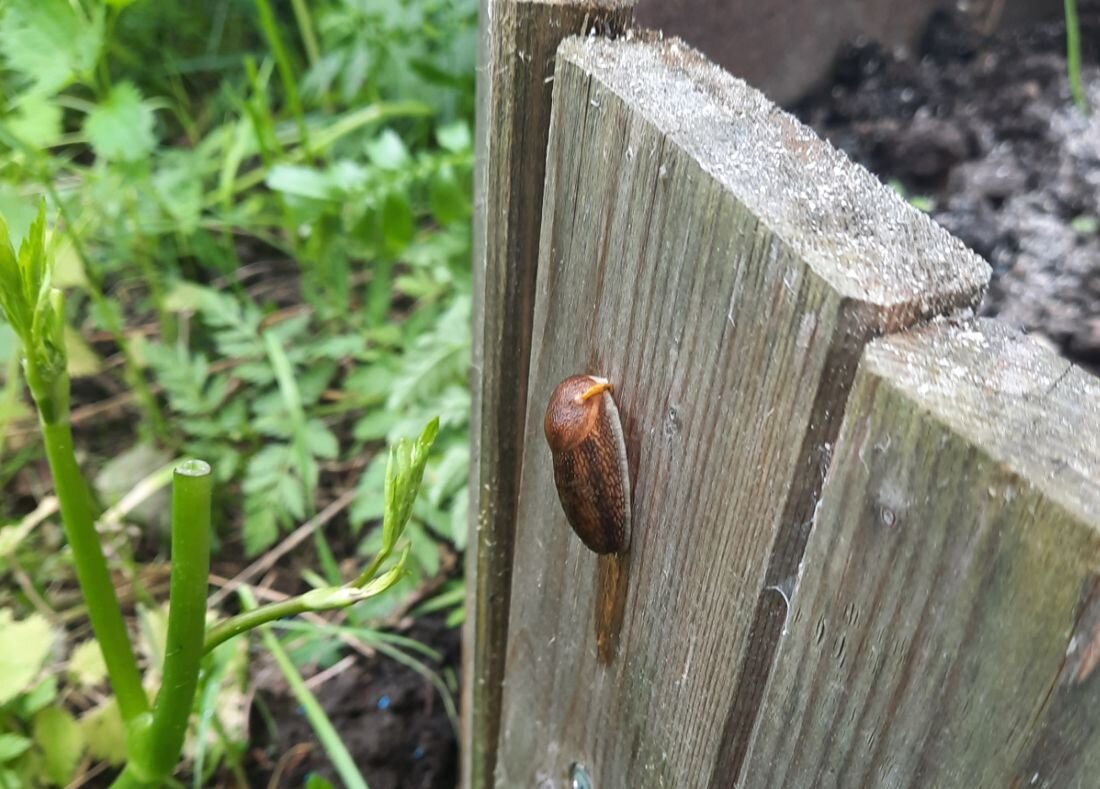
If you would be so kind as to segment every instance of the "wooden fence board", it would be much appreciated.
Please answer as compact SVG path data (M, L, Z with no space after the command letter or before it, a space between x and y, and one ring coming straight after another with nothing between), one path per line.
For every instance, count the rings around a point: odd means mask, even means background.
M574 761L586 763L597 788L723 785L740 752L740 715L753 716L778 632L766 588L786 584L798 566L821 477L862 348L870 337L975 303L988 277L988 267L932 222L743 83L716 69L679 41L570 39L560 47L555 77L511 599L497 786L558 786ZM634 480L632 549L618 562L597 561L568 530L554 491L549 452L542 439L542 414L551 391L560 379L581 371L607 375L616 387ZM597 607L618 643L598 658L594 631Z
M474 275L470 514L462 717L462 785L471 789L490 785L495 760L505 639L507 624L516 496L524 426L534 282L538 255L544 171L555 51L562 38L591 30L608 35L626 29L632 18L633 0L561 0L557 2L482 0L480 6L481 45L479 49L477 166L475 170Z
M942 325L874 342L860 367L832 463L741 782L746 787L805 786L1092 786L1100 759L1100 594L1100 382L1029 340L991 321L959 327Z

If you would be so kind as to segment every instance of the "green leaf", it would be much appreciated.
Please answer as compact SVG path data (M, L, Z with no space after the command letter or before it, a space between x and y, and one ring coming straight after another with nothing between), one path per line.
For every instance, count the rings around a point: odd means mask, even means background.
M32 614L20 621L14 620L12 612L8 609L0 609L0 644L18 644L20 648L0 650L0 705L5 704L29 687L43 667L51 649L54 635L48 621L39 614Z
M308 777L305 784L305 789L334 789L334 785L316 773L311 773Z
M202 211L203 191L202 174L207 163L199 156L187 150L174 150L162 157L158 158L158 165L152 179L153 185L160 199L159 201L175 223L175 232L187 235L194 233L198 226Z
M445 225L465 222L471 214L471 201L467 190L458 180L452 169L448 167L439 170L434 176L430 185L429 198L429 203L432 213L440 224Z
M87 79L96 65L103 42L103 13L99 8L90 20L77 11L81 5L63 0L8 0L0 24L0 49L10 69L26 75L32 82L34 92L46 94L55 92L74 79Z
M67 669L69 675L78 686L88 688L98 685L106 679L106 669L101 650L97 642L93 639L81 643L73 651L69 659Z
M63 290L69 288L87 289L89 282L83 264L70 239L66 237L57 240L52 246L53 267L52 272L52 282L54 286Z
M22 242L18 256L12 244L7 223L4 217L0 216L0 311L26 347L32 345L31 333L38 288L34 282L28 282L28 275L33 275L35 271L33 265L30 271L25 270L23 264L24 259L33 263L34 257L23 252L33 249L36 245L28 241L38 227L37 218L32 224L27 238ZM34 294L29 298L28 293Z
M439 542L424 529L417 520L412 520L407 526L405 531L409 544L409 548L417 563L426 577L433 577L438 573L441 563Z
M367 153L369 158L374 165L385 170L401 170L408 165L410 158L407 148L399 135L391 129L386 129L373 141L367 147Z
M19 698L12 706L17 715L23 719L28 719L48 705L54 704L58 694L57 679L55 675L49 675L41 681L33 688Z
M156 148L153 108L143 100L138 88L129 82L122 82L115 85L106 99L88 114L84 124L84 131L97 157L110 161L134 161L146 158Z
M60 137L62 130L62 109L56 102L40 94L32 93L21 98L15 111L6 120L9 131L25 143L37 148L44 148Z
M325 174L313 168L299 165L277 164L269 170L265 179L266 185L274 191L289 195L317 200L330 200L338 196L338 190L334 189L330 178Z
M285 511L293 518L300 520L305 517L306 499L302 484L294 475L286 474L279 478L276 486L276 490L280 503Z
M356 490L355 498L349 512L349 519L352 525L358 529L367 521L381 519L384 514L384 490L386 474L387 456L379 452L371 461L361 475Z
M99 373L102 368L102 362L100 358L76 330L66 325L64 331L67 362L67 372L71 378L76 378L93 376Z
M12 761L27 751L33 743L31 739L10 733L4 733L0 735L0 763Z
M392 192L385 197L380 216L383 245L390 256L395 257L399 256L413 239L415 232L415 221L412 208L407 197L403 194L396 192Z
M470 150L471 144L471 133L468 125L465 121L459 120L439 127L436 131L436 137L439 144L443 149L456 153Z
M335 459L339 453L339 443L335 434L320 419L311 419L307 424L305 438L308 450L315 457L325 459Z
M0 182L0 216L6 223L12 244L18 244L24 239L31 225L37 216L38 206L26 197L23 191L23 185L19 185Z
M117 704L112 696L108 701L93 709L81 717L78 723L82 737L88 748L89 753L96 758L113 765L123 764L127 756L125 729Z
M171 312L193 312L199 308L205 289L187 280L178 280L168 291L165 296L163 305L165 309Z
M72 778L84 749L84 741L78 724L64 709L55 706L44 709L35 716L33 724L33 737L44 756L46 774L53 783L59 785L67 785Z
M243 536L246 555L250 557L255 556L272 545L278 537L279 530L274 509L270 505L246 509L243 525Z
M469 504L467 487L463 487L456 494L450 505L451 513L451 538L457 551L462 552L467 548L469 526L469 515L468 510Z
M353 437L360 441L372 441L384 439L393 421L393 416L390 412L380 409L375 409L370 411L354 425Z

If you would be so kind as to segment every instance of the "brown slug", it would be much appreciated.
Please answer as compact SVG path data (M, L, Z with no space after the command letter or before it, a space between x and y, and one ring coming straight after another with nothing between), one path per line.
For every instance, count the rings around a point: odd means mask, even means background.
M588 375L576 375L563 380L552 393L544 419L544 431L552 453L555 482L559 499L572 528L587 547L598 554L621 553L629 546L631 534L630 482L625 443L618 410L611 394L612 385L605 379Z

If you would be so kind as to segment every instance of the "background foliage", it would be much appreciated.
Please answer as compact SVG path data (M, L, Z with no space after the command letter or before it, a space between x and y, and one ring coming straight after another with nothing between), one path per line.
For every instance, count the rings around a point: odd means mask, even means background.
M461 619L454 555L464 547L467 450L472 138L476 10L473 0L296 0L288 4L257 0L0 0L0 207L17 246L45 196L60 264L55 283L67 290L66 319L77 436L105 512L113 566L123 580L151 663L164 632L156 570L166 547L163 467L180 455L202 456L217 470L217 554L243 563L278 545L289 531L347 493L347 511L318 528L292 565L303 586L341 577L347 552L378 547L386 440L415 434L436 414L442 425L408 531L413 571L399 584L404 591L353 610L346 625L373 639L380 619L417 601ZM48 495L49 484L16 368L16 335L0 324L0 639L29 645L0 669L0 786L66 783L89 758L112 760L119 751L101 665L96 661ZM196 783L225 760L240 767L231 697L241 697L248 650L233 649L212 656L192 750ZM297 626L290 653L299 664L330 665L343 646L324 628Z

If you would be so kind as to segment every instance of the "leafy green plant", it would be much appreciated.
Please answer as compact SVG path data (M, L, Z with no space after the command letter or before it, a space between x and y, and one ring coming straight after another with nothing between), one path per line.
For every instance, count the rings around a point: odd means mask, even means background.
M293 525L355 493L348 515L312 531L320 574L305 572L301 580L314 589L335 586L341 574L332 550L357 544L365 564L383 549L382 529L365 526L384 517L386 445L415 432L435 414L441 421L402 540L408 547L405 571L392 590L347 610L347 622L361 634L378 632L379 621L428 599L458 622L462 609L438 587L455 573L464 538L471 183L476 3L472 0L326 0L280 4L245 0L145 3L122 0L5 0L0 6L0 207L18 240L35 220L32 197L46 196L60 218L53 246L55 284L65 292L63 339L73 391L75 446L91 468L126 439L125 419L161 463L174 456L204 457L212 465L218 546L254 557L274 547ZM38 472L43 451L18 373L22 342L0 321L0 525L1 543L15 544L1 590L0 605L25 618L37 594L51 605L59 593L51 580L72 575L54 523L27 513L50 502ZM106 537L111 570L132 580L136 610L155 612L154 595L139 582L166 531L162 526L135 537L136 518L112 521ZM218 719L199 713L208 728L192 758L196 782L224 764L238 770L240 745L220 735ZM95 759L121 758L122 722L113 702L86 714ZM310 619L286 651L301 666L324 652L324 665L340 657L329 632ZM59 615L80 622L85 611L63 584ZM0 720L0 732L31 738L31 719ZM139 661L146 683L154 679L163 649L151 649ZM199 684L200 703L214 706L220 686ZM149 632L161 632L161 616L138 614ZM54 644L62 657L77 643L63 635ZM64 674L57 693L69 699Z
M235 636L279 618L349 606L387 590L402 575L408 549L386 571L382 569L395 550L411 514L439 421L432 420L416 442L397 442L391 450L386 471L381 548L373 560L352 581L247 610L208 627L206 623L206 592L210 558L211 469L204 461L185 460L176 467L173 483L171 522L172 548L171 588L160 690L150 707L96 529L90 492L75 457L69 420L69 388L64 337L64 302L61 292L52 286L53 261L46 247L44 202L17 254L9 241L7 224L0 218L0 309L22 344L24 375L35 405L66 533L89 614L125 728L127 765L114 783L115 787L160 785L170 778L179 760L195 698L203 655ZM0 737L0 763L20 757L32 744L11 734ZM25 683L19 672L37 672L37 659L13 669L16 688ZM276 359L277 375L288 388L289 363L284 356ZM22 627L38 625L32 619Z

